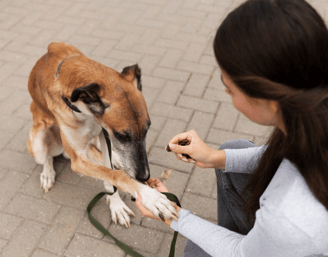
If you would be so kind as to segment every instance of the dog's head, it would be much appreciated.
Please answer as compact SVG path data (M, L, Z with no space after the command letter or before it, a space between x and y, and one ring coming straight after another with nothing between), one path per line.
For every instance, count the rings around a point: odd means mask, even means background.
M127 173L138 180L144 182L148 180L150 175L145 143L146 135L150 125L150 120L147 109L146 103L141 93L142 88L141 79L141 72L138 65L125 67L121 73L109 69L104 72L93 82L81 87L74 89L71 94L70 101L85 115L93 115L95 119L108 133L110 137L113 154L113 164L116 168L126 170ZM107 73L106 79L103 73Z

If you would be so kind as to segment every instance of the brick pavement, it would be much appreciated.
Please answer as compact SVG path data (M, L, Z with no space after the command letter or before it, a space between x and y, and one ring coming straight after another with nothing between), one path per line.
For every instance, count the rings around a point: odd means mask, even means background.
M114 243L91 226L86 215L86 205L96 193L103 190L102 182L72 173L68 161L59 156L54 160L57 177L55 187L46 195L39 187L39 175L42 169L27 153L26 141L32 121L29 109L30 97L27 90L28 75L37 59L46 52L47 45L53 41L65 41L76 46L91 58L119 71L125 66L139 63L143 73L143 91L153 124L146 139L152 176L157 177L167 168L172 168L173 172L167 183L168 188L180 198L183 206L200 216L212 222L216 222L216 187L214 171L201 169L177 161L172 154L166 153L163 149L170 138L180 132L194 128L209 145L216 148L225 141L238 138L252 140L261 145L268 134L267 129L250 122L235 110L224 90L212 51L212 42L216 29L228 11L240 4L241 0L34 0L0 0L0 153L0 254L4 257L106 256L117 257L127 256ZM108 207L103 199L95 208L95 216L119 238L146 256L168 256L169 245L173 232L161 223L142 217L126 195L124 201L137 214L130 229L110 224ZM311 2L323 16L328 12L328 3L324 0L312 0ZM177 247L177 256L182 256L186 238L179 236Z

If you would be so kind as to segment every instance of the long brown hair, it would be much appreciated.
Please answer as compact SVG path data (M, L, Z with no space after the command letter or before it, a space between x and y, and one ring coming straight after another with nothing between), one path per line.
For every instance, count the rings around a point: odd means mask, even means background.
M222 69L226 72L235 84L247 95L253 98L273 100L278 102L287 134L276 128L268 141L268 146L245 188L245 192L250 191L250 196L245 207L250 220L254 219L255 213L259 208L259 199L272 179L282 160L286 158L296 165L315 197L328 209L328 63L328 30L323 20L313 8L304 0L249 0L229 14L218 29L214 42L214 50L217 61Z

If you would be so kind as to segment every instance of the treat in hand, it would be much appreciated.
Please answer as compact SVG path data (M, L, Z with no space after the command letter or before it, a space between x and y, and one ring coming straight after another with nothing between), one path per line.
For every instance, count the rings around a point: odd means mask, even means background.
M178 145L185 146L190 144L190 141L188 139L184 139L180 141L179 140ZM192 159L188 154L183 154L181 155L187 158ZM168 144L165 149L169 152L171 152L171 150Z

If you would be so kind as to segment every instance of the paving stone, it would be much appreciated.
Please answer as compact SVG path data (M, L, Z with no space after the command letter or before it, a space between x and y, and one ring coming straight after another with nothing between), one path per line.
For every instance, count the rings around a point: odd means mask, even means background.
M212 74L211 73L212 77L208 85L208 87L214 89L225 90L225 86L224 86L222 81L221 78L221 72L217 67Z
M79 234L75 234L74 238L73 239L64 254L65 257L74 257L81 256L79 257L96 256L108 256L109 252L111 255L111 257L123 257L125 256L125 252L115 245L114 244L87 236Z
M215 119L213 123L213 127L221 129L228 130L232 131L234 129L237 122L238 116L239 118L239 113L232 104L225 103L221 103Z
M54 203L50 202L40 199L25 195L18 193L12 200L5 208L7 213L15 215L21 217L48 224L51 223L54 217L57 213L60 207L60 206Z
M77 186L71 185L58 181L55 185L49 192L45 194L44 199L48 201L50 201L54 203L61 204L73 207L79 209L85 210L87 206L94 196L98 193L99 193L97 188L82 188Z
M145 55L145 56L140 63L140 67L142 67L142 70L143 74L151 75L154 69L158 63L160 61L161 57L156 55ZM140 51L140 48L139 49Z
M177 66L177 69L184 71L188 71L190 72L203 74L207 75L211 75L214 69L214 66L211 66L204 64L197 63L184 61L180 61Z
M44 190L40 188L40 174L41 174L43 170L43 166L39 165L33 170L33 172L32 173L19 188L19 192L25 195L28 195L37 198L42 198L44 195ZM55 184L56 186L56 181Z
M211 197L213 189L216 184L216 175L214 169L202 169L198 167L196 167L193 171L187 186L186 188L186 192L202 196Z
M0 152L0 162L2 166L6 167L29 174L31 174L33 170L36 166L37 165L33 159L29 154L24 154L20 153L10 150L5 149Z
M22 221L22 219L21 218L10 215L4 213L0 213L0 238L6 239L9 240L11 239L16 229L21 225Z
M93 189L99 191L99 192L104 190L104 182L102 180L98 180L91 177L83 176L82 175L82 179L80 183L79 182L79 187L85 188L84 187Z
M186 61L194 62L198 62L203 53L203 52L205 48L204 44L191 43L187 49L186 50L184 54L182 59ZM201 13L204 14L206 13Z
M32 221L26 220L19 229L18 228L13 239L5 246L2 252L2 256L11 257L15 257L19 256L22 257L29 256L33 250L35 246L41 237L47 225Z
M30 121L25 124L25 125L21 130L17 132L16 136L11 139L10 143L6 145L6 149L9 149L16 152L20 152L26 154L28 154L27 147L27 138L28 140L30 130L32 125L32 121Z
M189 121L192 115L193 111L187 108L184 108L163 103L155 102L153 105L151 110L150 111L151 114L154 115L158 115L169 118L174 119L181 120L187 122Z
M150 149L153 147L154 143L156 140L158 136L159 132L151 128L150 128L147 134L146 139L146 152L149 153Z
M39 247L53 253L61 254L69 243L71 239L74 234L76 228L82 218L84 214L84 211L78 210L68 207L62 207L52 224L47 230L39 244Z
M164 148L154 147L150 151L148 159L151 164L157 164L157 165L165 167L174 169L178 171L182 171L187 173L191 173L193 166L192 164L188 164L181 161L177 159L173 153L170 153L166 152Z
M13 139L14 134L10 132L6 132L6 134L0 134L0 150L3 149L10 141L12 137Z
M167 118L159 116L152 114L150 114L151 124L151 129L158 131L162 129L167 119Z
M164 149L169 141L177 134L184 132L186 130L186 126L187 126L186 122L181 121L172 119L169 119L164 126L157 139L154 145L160 147L161 147Z
M170 249L173 235L166 233L160 250L157 254L156 256L159 257L164 257L169 256ZM175 248L175 256L183 256L184 252L184 250L187 240L187 238L186 238L180 234L178 234L178 236Z
M150 108L152 106L156 99L160 91L159 89L148 87L143 87L142 93L144 97L148 108Z
M270 135L268 133L268 136L266 137L255 136L255 138L253 142L258 145L261 146L266 144L268 140Z
M199 111L209 113L216 113L218 108L218 103L214 101L201 99L200 98L182 95L181 95L178 101L177 106L178 106Z
M168 80L163 88L159 94L157 99L155 99L159 102L161 102L174 105L177 101L182 90L183 90L184 84L180 82Z
M191 130L195 130L200 137L201 139L205 140L209 130L214 118L214 114L207 113L196 111L195 111L193 116L187 128L187 131Z
M227 141L237 139L243 139L252 141L254 140L254 136L245 134L230 132L213 128L212 128L209 133L206 139L206 142L214 143L220 145Z
M181 50L173 49L169 49L164 56L160 63L160 66L171 68L177 67L176 66L177 64L180 60L182 56L182 52Z
M137 43L131 48L133 52L139 53L147 55L152 55L158 57L159 59L165 54L166 50L165 48L157 46L142 44ZM154 66L153 68L155 68Z
M20 187L28 177L28 176L29 175L18 172L10 170L4 175L0 181L0 210L3 210L4 208L11 200L16 194Z
M211 198L204 197L196 195L186 192L183 196L181 203L181 207L182 205L184 209L190 210L195 215L207 220L217 223L217 201Z
M223 90L208 88L205 91L203 98L206 99L217 101L222 103L223 102L228 103L232 103L232 100L230 95L229 95Z
M54 254L53 254L41 249L36 249L31 257L54 257L59 256Z
M270 127L266 126L262 126L255 123L247 119L244 115L240 115L239 120L238 118L236 126L234 130L235 131L241 133L249 134L254 135L265 137L265 136L269 135L270 131Z
M165 79L149 76L146 75L145 77L143 74L142 78L142 82L143 86L155 88L161 89L163 85L164 85L166 80Z
M164 233L148 228L143 227L132 224L130 228L126 228L122 226L113 224L109 227L109 232L119 240L136 250L142 250L147 249L147 252L155 254L159 249L162 242L164 238ZM103 241L115 242L110 237L106 236Z
M174 69L158 67L154 70L153 75L153 76L162 78L167 79L174 80L182 82L186 82L188 79L190 75L190 72L182 71L181 71Z
M6 168L4 168L0 166L0 181L3 176L4 178L4 176L8 171L8 169Z
M97 44L96 48L94 50L91 54L94 55L103 56L107 56L107 55L111 49L115 48L114 47L118 42L114 40L108 39L102 39L101 43Z
M94 207L91 213L91 214L101 225L107 229L109 227L111 220L110 210L108 204L106 203L105 196L94 206ZM90 221L86 212L85 212L83 217L80 221L76 230L78 233L86 235L91 237L100 239L104 236L102 232L101 232L92 225Z
M182 50L186 48L188 44L187 42L174 40L166 39L160 38L162 39L157 39L155 43L156 47L157 46L169 48L178 49Z
M64 169L62 171L58 172L58 174L56 178L56 181L59 181L67 184L74 185L79 185L81 182L83 178L82 176L75 172L71 169L70 165L66 165Z
M0 253L2 250L8 242L7 240L1 239L0 240Z
M183 89L183 94L185 95L197 97L202 97L209 80L209 77L210 76L201 74L193 73L190 78L184 90Z

